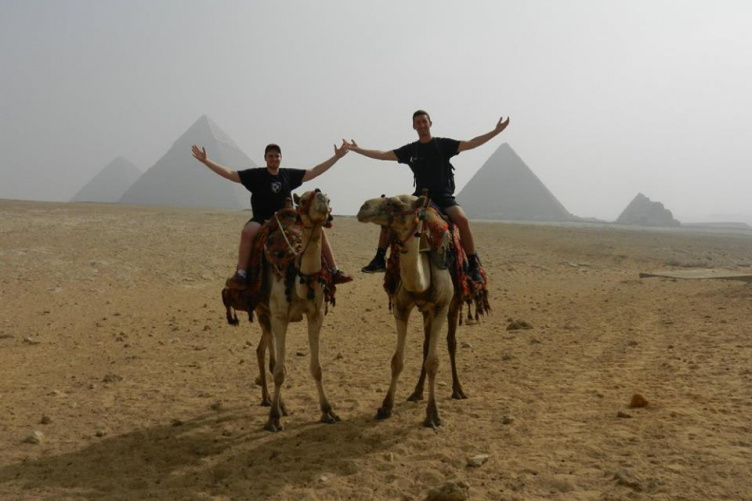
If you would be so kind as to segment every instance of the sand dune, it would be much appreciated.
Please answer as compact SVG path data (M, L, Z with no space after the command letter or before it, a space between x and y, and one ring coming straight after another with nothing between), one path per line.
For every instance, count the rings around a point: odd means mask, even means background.
M483 262L490 276L492 316L458 330L460 375L469 400L453 401L446 352L439 370L439 405L445 425L436 431L421 427L425 404L405 402L418 376L422 338L417 315L411 323L406 362L393 418L376 422L375 413L387 389L395 334L380 276L358 274L355 282L339 287L336 308L330 309L322 331L322 360L328 397L343 421L335 425L320 425L315 386L309 374L305 326L297 323L289 329L286 431L274 434L262 430L269 409L259 406L260 392L254 384L258 327L242 317L240 327L227 326L219 293L234 264L238 235L248 213L214 210L0 201L0 500L423 500L430 489L455 478L465 481L472 500L752 500L752 338L752 286L739 281L640 279L637 273L666 267L711 267L748 270L752 260L752 236L739 235L476 223L474 227ZM341 268L354 273L371 259L378 228L339 216L329 234ZM647 408L628 407L636 392L648 400ZM507 330L510 320L525 320L533 329ZM482 466L468 467L468 458L488 454ZM35 430L43 435L40 445L23 442Z

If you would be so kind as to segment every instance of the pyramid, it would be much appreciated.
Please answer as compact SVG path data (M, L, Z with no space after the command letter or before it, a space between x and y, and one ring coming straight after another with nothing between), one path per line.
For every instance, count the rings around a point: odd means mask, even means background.
M191 146L195 145L205 148L210 159L215 162L235 170L242 170L256 167L252 160L240 150L233 140L205 115L200 118L181 136L175 141L167 153L126 191L119 202L133 204L181 206L186 207L208 207L234 209L248 208L250 195L241 184L224 179L196 160L191 153Z
M623 211L616 221L616 223L640 226L661 227L676 227L682 224L674 218L672 212L664 207L662 203L656 201L652 201L641 193L638 194Z
M85 185L71 198L70 202L94 202L113 203L118 201L128 189L142 174L141 170L129 161L121 156L116 158L111 162Z
M459 193L456 198L470 218L483 219L558 222L576 220L546 187L507 143L503 143L483 165Z

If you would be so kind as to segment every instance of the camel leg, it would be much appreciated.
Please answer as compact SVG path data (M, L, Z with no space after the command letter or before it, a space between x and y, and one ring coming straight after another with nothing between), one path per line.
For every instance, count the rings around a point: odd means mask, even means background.
M450 307L447 322L448 320L447 342L450 359L452 375L452 399L465 399L468 397L464 392L458 377L458 373L456 363L456 346L457 348L456 333L459 319L460 301L453 301Z
M262 330L262 334L256 352L259 371L258 383L262 391L262 397L261 406L271 406L271 398L268 389L265 364L265 352L268 350L270 354L270 372L273 372L273 368L274 356L272 348L271 335L271 327L268 315L263 314L258 315L260 325Z
M418 381L412 394L406 400L415 402L423 400L424 385L426 376L425 363L428 352L428 348L430 333L430 325L424 321L424 332L423 353L423 357L421 367L421 372Z
M435 428L442 424L439 414L435 398L435 385L439 364L437 349L439 337L447 314L447 308L445 307L432 312L428 311L423 314L429 317L426 321L431 325L428 354L424 365L428 376L429 394L426 410L426 418L423 426Z
M322 369L319 356L319 343L321 327L323 322L323 313L320 308L318 311L308 315L308 330L310 353L310 371L316 383L319 396L320 409L322 413L320 421L323 423L333 424L339 422L340 418L335 414L327 398L322 381Z
M390 386L381 407L377 410L377 419L385 419L390 417L392 413L397 385L399 376L402 371L404 366L405 344L407 329L407 324L413 305L406 307L395 306L394 313L396 323L397 337L397 347L391 361L391 368L392 376Z
M273 372L274 386L274 393L268 421L264 427L266 430L274 432L283 430L281 419L283 408L281 404L281 391L285 378L285 371L286 333L288 325L288 321L285 315L276 315L272 312L272 348L276 356Z

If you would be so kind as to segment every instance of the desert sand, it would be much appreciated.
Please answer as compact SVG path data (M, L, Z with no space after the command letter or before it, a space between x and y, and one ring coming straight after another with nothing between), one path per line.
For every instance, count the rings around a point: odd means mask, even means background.
M263 431L269 409L260 405L255 352L260 330L243 315L237 328L227 324L219 293L235 262L238 237L248 212L93 204L57 204L0 200L0 500L208 501L253 500L424 500L431 489L453 480L465 482L470 500L752 500L752 285L741 281L638 278L644 271L706 267L745 271L752 265L752 235L617 228L474 223L476 238L489 279L492 315L458 329L460 375L468 400L452 400L448 358L443 344L437 396L444 425L436 430L422 427L426 403L405 402L419 374L422 337L418 314L413 315L394 417L382 422L374 418L388 385L396 334L380 276L356 272L372 258L378 227L337 216L329 233L341 268L357 275L354 282L338 287L337 303L326 316L321 338L325 388L342 422L332 425L320 424L315 386L309 372L305 323L292 324L288 334L285 431L274 433ZM634 394L642 395L649 405L631 409ZM511 321L526 322L533 328L508 330ZM468 459L487 454L480 466L469 466ZM41 443L27 443L35 431Z

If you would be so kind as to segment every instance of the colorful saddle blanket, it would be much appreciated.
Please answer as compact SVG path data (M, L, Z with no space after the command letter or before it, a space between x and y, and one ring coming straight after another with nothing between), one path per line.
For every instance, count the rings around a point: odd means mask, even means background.
M237 318L230 310L248 311L250 321L253 321L253 311L257 305L268 300L268 275L265 270L270 269L274 275L285 281L287 299L291 302L294 279L308 285L309 298L313 298L313 288L316 283L322 283L324 291L324 298L327 313L329 303L334 307L336 290L331 272L322 255L322 268L316 275L300 275L296 261L302 250L302 227L296 210L292 208L284 208L275 213L274 217L262 226L254 239L248 269L248 287L241 291L225 288L222 292L223 303L227 309L227 320L233 325L237 324Z
M481 283L471 280L467 270L469 265L467 256L461 244L460 239L459 229L446 218L435 204L431 203L428 208L418 213L418 217L422 220L421 246L425 246L435 264L444 269L448 268L452 277L455 290L455 295L461 298L463 303L467 304L468 312L468 320L474 317L477 321L480 315L490 313L490 306L488 300L487 276L484 269L480 266ZM389 306L392 307L392 297L398 291L400 283L400 268L399 264L400 244L393 235L384 283L384 288L389 296ZM475 314L470 313L474 304ZM462 314L460 314L460 323L462 323Z

